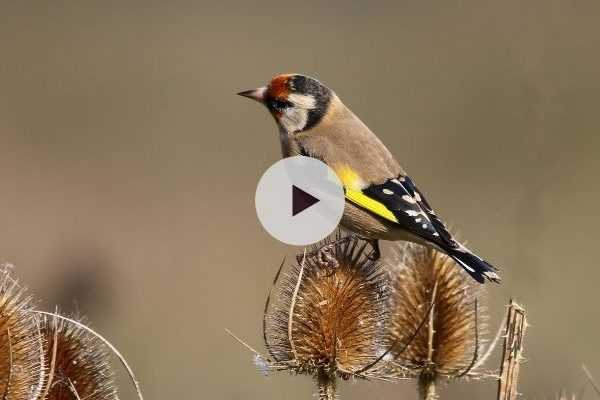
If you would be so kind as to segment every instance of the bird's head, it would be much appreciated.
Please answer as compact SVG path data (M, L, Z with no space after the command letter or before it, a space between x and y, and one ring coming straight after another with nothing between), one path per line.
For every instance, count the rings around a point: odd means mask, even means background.
M274 117L281 129L290 134L306 131L318 124L326 113L334 93L331 90L314 78L298 74L283 74L273 78L268 85L255 89L240 92L239 95L250 98L264 104Z

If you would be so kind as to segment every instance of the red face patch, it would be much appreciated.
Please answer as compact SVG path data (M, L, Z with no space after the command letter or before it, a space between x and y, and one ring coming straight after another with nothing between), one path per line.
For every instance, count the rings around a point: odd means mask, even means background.
M288 82L289 78L293 75L285 74L284 75L280 75L273 78L269 85L268 94L269 97L277 99L277 98L281 98L285 99L289 93L289 89Z

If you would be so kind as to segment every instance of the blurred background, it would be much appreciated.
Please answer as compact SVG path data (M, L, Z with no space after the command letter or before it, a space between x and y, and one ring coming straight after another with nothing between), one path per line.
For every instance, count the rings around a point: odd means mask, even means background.
M252 365L251 355L223 332L227 327L261 350L261 322L264 299L282 256L297 251L270 238L256 221L253 201L255 186L262 172L280 157L275 125L266 111L234 93L261 85L280 72L304 72L325 81L381 137L427 194L439 213L477 250L503 269L503 285L489 287L490 324L495 332L510 296L526 307L530 321L520 387L526 398L551 398L558 390L578 391L587 384L580 367L583 362L600 378L597 242L600 151L600 52L599 2L590 0L475 1L316 2L170 1L27 2L4 0L0 7L0 261L14 263L16 273L40 299L40 307L87 313L94 327L121 349L137 372L147 399L192 398L237 399L309 399L314 391L311 379L280 374L264 379ZM343 399L416 398L413 384L357 383L342 384ZM442 399L492 398L495 382L452 384L442 390ZM121 398L135 398L126 381L121 381ZM588 384L585 398L595 398Z

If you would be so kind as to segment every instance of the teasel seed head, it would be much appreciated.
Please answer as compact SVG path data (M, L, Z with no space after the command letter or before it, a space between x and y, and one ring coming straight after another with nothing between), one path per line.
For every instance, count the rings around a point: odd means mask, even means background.
M372 250L367 243L353 237L343 237L338 235L299 255L298 262L274 287L274 303L270 306L270 295L265 308L264 333L265 343L271 357L269 364L271 369L288 370L297 373L312 375L318 381L320 399L333 399L335 395L335 378L364 377L380 377L375 366L378 357L387 347L385 326L389 315L389 277L384 267L368 258Z
M397 250L397 261L390 267L393 285L391 300L392 313L390 327L390 335L397 343L390 353L398 367L397 374L409 377L418 377L421 398L436 399L435 383L439 378L478 377L477 373L473 370L480 356L482 342L481 338L484 321L479 300L482 290L480 285L474 285L469 277L446 254L412 243L399 244Z
M32 312L31 298L26 295L25 291L14 278L10 276L10 266L3 266L0 271L0 396L4 399L35 399L39 396L43 382L43 345L40 333L39 321Z
M42 331L45 340L45 351L47 363L47 377L44 390L46 400L75 400L79 399L98 400L113 400L118 398L114 380L114 374L110 364L109 357L104 345L97 337L75 325L53 316L43 316ZM82 321L81 317L76 320Z

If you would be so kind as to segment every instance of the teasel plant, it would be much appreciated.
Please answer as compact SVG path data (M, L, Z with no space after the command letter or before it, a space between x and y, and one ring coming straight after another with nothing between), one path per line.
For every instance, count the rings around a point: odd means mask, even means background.
M124 366L133 382L139 399L144 400L136 377L124 357L109 341L88 326L84 318L70 318L59 314L36 310L32 298L12 275L13 266L5 265L0 268L0 388L2 399L27 400L118 400L113 369L110 362L109 349Z
M3 266L0 272L0 391L3 399L40 399L41 389L45 378L44 371L44 345L39 321L33 312L32 299L18 282L10 276L11 266Z
M265 304L263 322L263 338L268 355L263 355L229 332L233 336L255 354L255 363L263 372L282 371L311 376L316 382L318 399L331 400L337 398L337 384L339 380L360 379L395 380L397 376L390 374L382 355L390 344L385 332L389 316L389 303L390 289L387 271L381 263L372 260L372 249L368 243L359 239L338 234L299 254L289 271L280 276L285 262L281 264Z
M102 341L96 336L78 326L53 316L43 315L41 325L45 346L45 357L47 361L46 372L46 379L44 383L42 398L54 400L78 398L109 400L114 400L118 399L114 375L110 362L110 357ZM86 323L85 318L72 318L82 324Z
M512 300L507 310L506 324L500 328L491 342L487 340L487 318L483 301L483 286L474 283L470 277L445 254L413 243L393 244L393 255L387 262L372 259L373 250L368 242L354 236L344 236L340 232L301 253L289 270L282 272L286 261L281 263L266 301L263 316L263 340L268 353L264 355L228 330L229 334L254 354L254 361L261 372L283 371L312 376L317 384L319 400L337 399L337 381L351 378L389 381L416 380L420 399L439 399L437 386L440 381L488 378L498 380L498 400L514 400L520 363L523 359L523 336L527 325L524 310ZM503 364L499 370L484 369L484 364L502 338L504 338Z
M486 360L492 352L501 335L501 330L486 349L484 336L487 329L487 317L482 306L483 286L476 283L444 253L412 243L397 244L389 266L393 289L390 298L391 316L389 326L389 336L399 344L391 347L388 358L392 361L399 376L417 379L419 398L430 400L440 398L436 386L438 382L464 378L498 378L495 373L481 369Z

